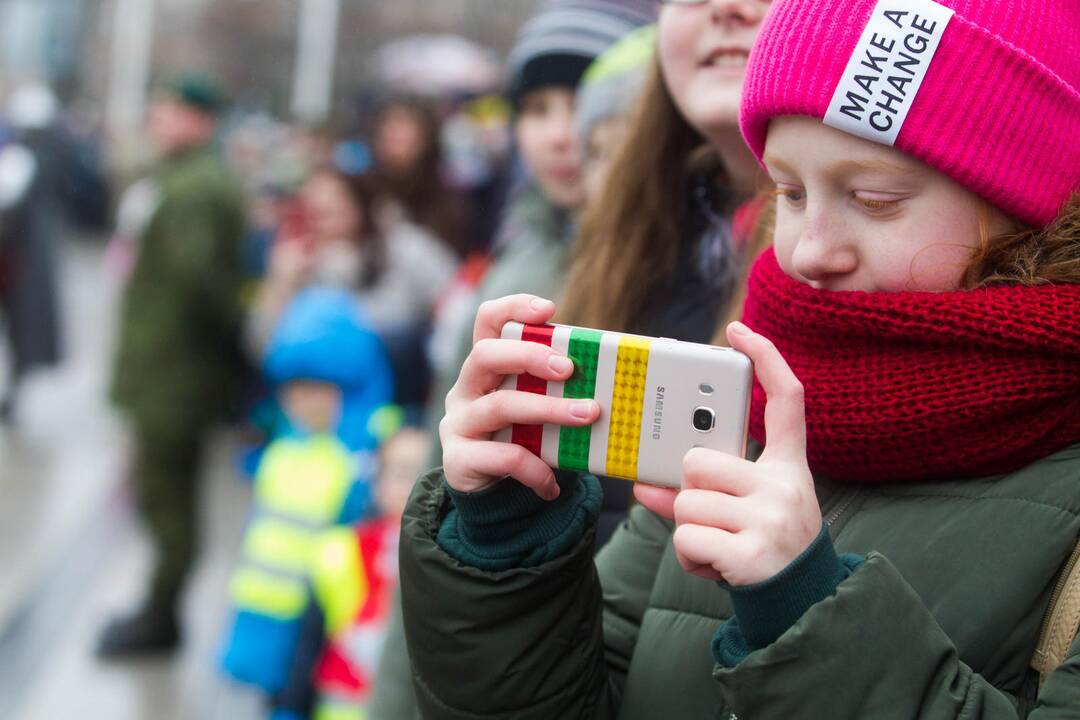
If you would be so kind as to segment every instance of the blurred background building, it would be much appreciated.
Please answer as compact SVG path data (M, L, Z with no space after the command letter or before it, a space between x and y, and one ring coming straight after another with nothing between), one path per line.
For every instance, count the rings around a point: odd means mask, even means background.
M364 91L376 78L373 60L378 47L393 39L416 34L457 34L504 55L520 25L535 5L535 0L395 0L389 3L382 0L0 0L0 34L3 38L1 80L5 88L29 77L47 81L67 106L77 108L88 119L118 134L135 130L140 122L148 82L164 68L197 69L221 79L238 107L311 122L348 121Z

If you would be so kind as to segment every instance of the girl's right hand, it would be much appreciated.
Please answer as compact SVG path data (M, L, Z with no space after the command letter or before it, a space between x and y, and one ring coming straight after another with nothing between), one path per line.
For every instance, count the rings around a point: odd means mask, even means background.
M571 377L574 367L570 359L536 342L500 339L502 327L506 322L545 323L553 316L556 307L551 301L530 295L520 294L486 302L480 306L474 328L473 349L463 365L458 380L446 397L446 413L440 424L444 471L448 485L459 492L475 492L486 488L508 476L532 489L541 499L554 500L560 493L553 471L544 461L521 446L492 440L493 433L514 424L576 426L590 425L599 417L599 405L593 400L571 400L500 388L504 377L527 372L541 379L559 381Z

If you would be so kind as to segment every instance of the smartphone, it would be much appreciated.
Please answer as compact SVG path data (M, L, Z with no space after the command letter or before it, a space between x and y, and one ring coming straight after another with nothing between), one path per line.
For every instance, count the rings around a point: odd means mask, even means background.
M683 456L693 447L704 447L745 458L753 374L752 363L746 355L730 348L560 325L538 325L509 322L502 329L501 338L537 342L571 358L576 368L572 376L564 382L547 381L527 374L506 377L502 387L558 397L595 399L600 405L600 417L592 426L516 425L498 432L494 439L523 446L555 468L597 474L677 488L681 486Z

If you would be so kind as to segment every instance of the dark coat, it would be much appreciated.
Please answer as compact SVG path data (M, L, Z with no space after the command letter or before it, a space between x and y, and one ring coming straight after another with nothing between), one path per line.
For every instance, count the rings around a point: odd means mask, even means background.
M434 539L449 502L441 473L433 472L417 485L406 509L401 546L401 578L405 623L420 710L424 718L561 718L751 718L761 720L840 718L1036 718L1048 720L1075 716L1080 704L1080 641L1041 689L1029 664L1055 581L1080 536L1080 446L1074 446L1011 474L981 479L883 485L838 485L818 480L819 499L837 551L865 555L867 561L772 644L753 652L734 668L717 667L709 648L715 632L732 613L730 597L718 584L684 572L674 555L671 524L639 506L594 561L590 532L568 553L537 567L488 572L465 566L445 553Z
M7 326L14 357L14 371L16 378L33 368L56 364L61 357L57 276L57 242L61 228L56 211L58 206L45 169L32 149L22 146L25 157L32 158L32 174L18 200L0 212L0 314Z

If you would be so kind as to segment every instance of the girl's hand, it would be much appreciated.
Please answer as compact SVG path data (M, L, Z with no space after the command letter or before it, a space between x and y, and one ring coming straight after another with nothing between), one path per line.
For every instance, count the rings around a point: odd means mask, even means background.
M279 286L295 290L303 286L313 272L315 261L314 254L301 242L295 239L289 239L279 236L272 245L269 267L269 280Z
M738 587L768 580L789 565L815 540L821 530L822 519L806 457L806 433L802 386L773 344L741 323L732 323L726 331L731 346L749 356L768 399L765 414L767 445L756 463L715 451L696 448L685 455L683 488L679 491L639 484L634 487L637 501L657 513L675 521L674 546L681 565L690 572L708 579L721 580Z
M508 476L531 488L543 499L553 500L560 492L553 472L544 461L520 446L491 440L493 433L514 424L553 424L567 426L590 425L599 416L599 405L593 400L571 400L499 388L505 376L526 372L545 380L566 380L574 371L572 360L538 343L499 338L503 324L512 320L524 323L545 323L555 312L554 302L533 296L521 294L486 302L479 308L474 329L474 346L446 400L446 413L440 424L444 471L448 484L460 492L477 492Z

